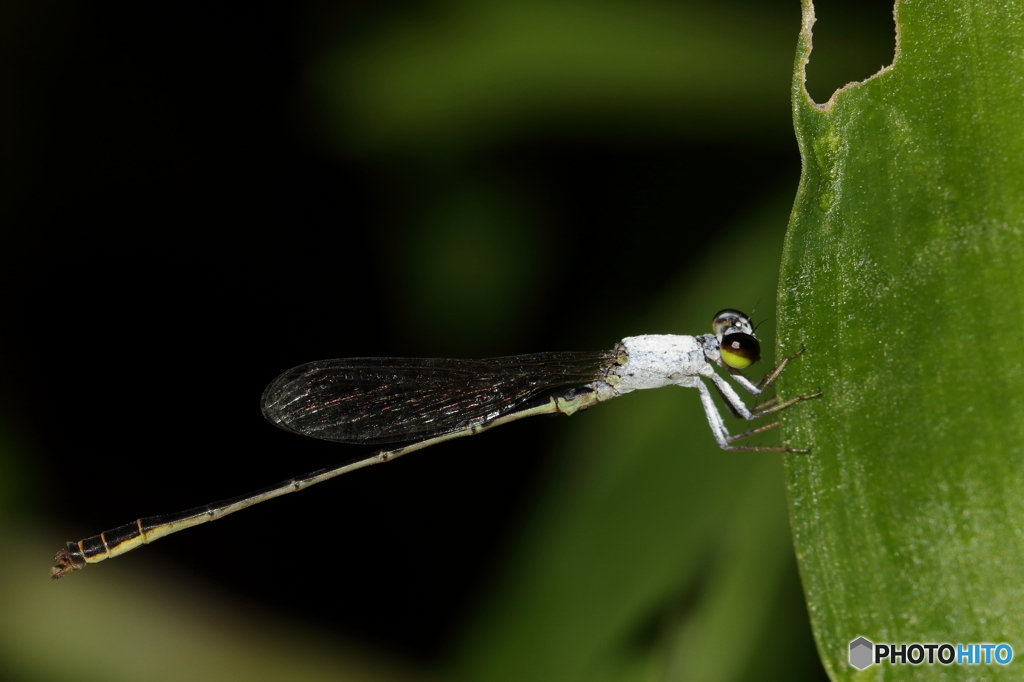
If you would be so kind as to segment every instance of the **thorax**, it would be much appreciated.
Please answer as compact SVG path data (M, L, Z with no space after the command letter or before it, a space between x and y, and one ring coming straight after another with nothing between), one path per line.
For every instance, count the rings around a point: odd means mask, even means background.
M637 390L655 388L671 385L689 385L693 382L688 380L706 372L705 367L708 363L701 342L693 336L671 335L646 335L624 338L621 343L628 357L627 362L613 371L614 379L609 381L619 394Z

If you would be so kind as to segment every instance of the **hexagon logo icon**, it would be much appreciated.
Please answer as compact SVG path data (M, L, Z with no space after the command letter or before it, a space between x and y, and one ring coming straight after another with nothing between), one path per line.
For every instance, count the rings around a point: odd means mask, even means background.
M858 670L862 670L873 664L873 643L863 637L859 637L849 643L849 664Z

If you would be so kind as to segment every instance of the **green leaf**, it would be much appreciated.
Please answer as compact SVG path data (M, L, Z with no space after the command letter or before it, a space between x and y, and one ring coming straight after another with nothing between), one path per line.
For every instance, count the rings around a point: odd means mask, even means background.
M1019 662L1006 666L876 666L859 673L847 663L849 642L859 636L882 643L1005 642L1024 654L1024 233L1024 4L1019 0L941 0L897 3L898 50L893 65L865 82L845 87L822 107L811 102L803 89L803 67L810 52L811 2L804 0L804 29L795 72L794 111L804 170L787 240L780 286L780 349L805 345L809 351L781 380L783 396L821 389L823 399L784 413L787 440L813 446L813 454L786 456L792 526L819 651L833 679L1020 679Z

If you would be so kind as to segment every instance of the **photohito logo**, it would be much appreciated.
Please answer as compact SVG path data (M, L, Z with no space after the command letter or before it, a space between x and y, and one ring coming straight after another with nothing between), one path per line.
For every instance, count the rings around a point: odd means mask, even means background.
M849 643L849 664L859 670L886 660L891 664L904 664L919 665L923 663L947 665L1009 664L1013 658L1013 651L1011 646L1005 643L995 644L988 643L960 644L955 645L947 643L875 644L863 637L859 637Z

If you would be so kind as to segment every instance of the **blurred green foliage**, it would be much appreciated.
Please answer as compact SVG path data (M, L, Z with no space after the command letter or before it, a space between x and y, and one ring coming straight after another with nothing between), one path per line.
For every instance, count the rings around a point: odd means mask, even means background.
M326 54L315 76L338 122L341 144L377 153L453 155L542 128L571 135L613 129L631 136L714 134L731 136L756 134L768 128L789 129L788 115L778 105L778 86L792 50L793 25L755 5L609 1L589 2L502 0L491 2L441 2L422 14L384 25Z
M899 51L892 67L869 81L839 92L824 106L815 105L804 92L802 64L810 50L811 4L805 1L805 24L792 93L805 168L788 238L780 286L780 349L807 345L809 357L782 380L784 392L824 391L823 400L784 415L787 437L814 446L814 457L786 457L794 535L818 644L832 679L1019 679L1016 662L1009 666L889 666L856 671L847 664L848 642L862 635L875 642L1008 642L1019 653L1024 622L1024 348L1024 107L1024 3L945 0L927 3L902 2L898 11Z
M403 316L413 328L426 331L429 335L461 340L450 352L469 352L473 342L496 335L506 337L527 326L531 305L539 294L540 272L545 266L542 227L527 214L527 207L493 181L456 179L452 184L441 188L436 199L426 205L398 245L399 252L390 274L400 290L395 292L395 300L401 302Z

